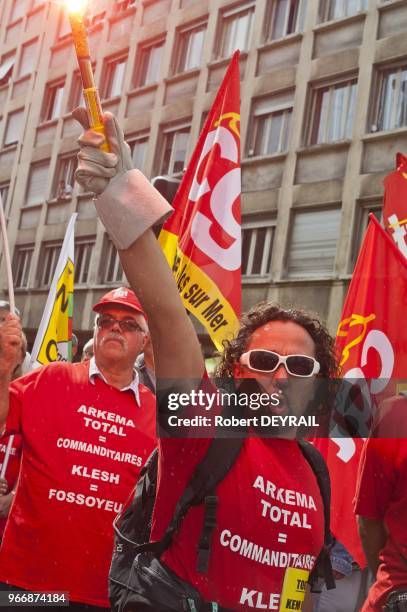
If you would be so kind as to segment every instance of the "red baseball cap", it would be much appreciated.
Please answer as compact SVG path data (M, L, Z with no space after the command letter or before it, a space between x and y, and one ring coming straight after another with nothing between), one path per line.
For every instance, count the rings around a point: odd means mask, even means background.
M145 314L138 299L135 294L131 289L124 287L120 287L109 292L102 297L93 307L93 311L98 312L102 311L105 306L115 305L116 306L121 306L143 315L146 318Z

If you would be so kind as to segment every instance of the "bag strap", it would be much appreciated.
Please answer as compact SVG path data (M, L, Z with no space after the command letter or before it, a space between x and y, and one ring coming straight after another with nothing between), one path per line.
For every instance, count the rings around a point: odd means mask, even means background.
M123 544L138 548L140 545L127 537L121 530L121 521L125 514L132 511L132 502L138 499L144 511L142 521L148 521L150 517L147 515L148 509L146 504L148 496L155 495L155 482L152 481L150 474L152 471L156 473L158 458L158 448L156 447L151 453L141 470L139 476L137 483L119 514L117 514L113 522L113 529L116 535ZM153 484L153 490L150 488Z
M198 546L198 554L197 571L202 572L208 571L212 534L216 524L216 518L218 498L215 494L215 489L228 473L235 461L246 438L240 438L214 438L201 462L197 465L191 478L176 506L174 514L166 533L155 549L160 555L170 546L173 536L178 530L182 520L191 506L198 505L204 501L205 505L204 522Z
M315 446L303 439L299 439L298 443L300 450L312 469L316 477L323 503L324 519L324 545L317 559L313 572L311 573L310 580L311 588L316 583L319 574L323 574L327 589L331 589L335 588L335 584L330 557L330 550L333 544L333 538L330 527L330 517L331 489L329 472L326 464L321 454Z

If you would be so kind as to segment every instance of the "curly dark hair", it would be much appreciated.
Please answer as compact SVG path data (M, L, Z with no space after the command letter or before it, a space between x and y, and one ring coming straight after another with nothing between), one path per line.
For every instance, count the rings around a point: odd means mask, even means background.
M256 329L272 321L291 321L301 326L309 333L315 344L316 358L320 364L320 377L333 378L338 375L338 365L334 347L334 340L322 323L315 317L301 309L283 309L278 305L267 302L260 302L248 311L241 319L241 326L237 335L232 341L224 341L224 350L221 356L221 360L216 373L220 377L232 377L235 364L239 361L241 355L246 351L250 337Z

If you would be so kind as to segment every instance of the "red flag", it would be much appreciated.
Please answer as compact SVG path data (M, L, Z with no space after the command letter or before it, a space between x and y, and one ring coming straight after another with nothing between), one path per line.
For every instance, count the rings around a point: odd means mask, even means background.
M338 327L336 343L339 352L344 378L357 379L363 386L364 380L372 397L378 399L384 394L397 392L398 388L390 388L399 379L407 377L407 326L403 324L407 294L407 262L372 214L371 219L357 262L342 313L341 321ZM332 481L332 506L331 523L333 533L346 547L355 559L363 568L366 564L359 538L352 504L355 492L357 471L360 451L364 440L338 436L327 440L318 440L316 444L325 453ZM366 405L366 411L360 414L361 419L369 420L371 412Z
M399 152L396 157L396 170L387 176L384 181L385 188L383 214L383 218L385 229L392 237L398 247L405 257L407 257L407 158Z
M223 338L233 338L239 326L238 321L241 309L241 222L240 201L241 185L240 162L240 97L239 52L235 52L208 116L189 164L177 193L174 204L175 211L164 226L159 239L169 264L172 268L184 305L205 326L216 346L221 349Z

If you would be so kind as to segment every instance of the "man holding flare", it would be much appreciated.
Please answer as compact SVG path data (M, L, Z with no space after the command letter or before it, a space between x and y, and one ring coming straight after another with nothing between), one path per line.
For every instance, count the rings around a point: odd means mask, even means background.
M246 437L234 465L216 489L218 506L208 571L202 571L197 565L197 548L204 516L203 504L189 509L167 549L159 560L147 554L138 554L134 565L139 595L124 604L124 609L161 612L173 610L274 610L303 609L306 582L324 543L324 520L321 494L313 471L301 452L294 435L276 438ZM139 170L132 169L130 152L116 119L107 112L105 116L105 129L111 153L102 152L103 137L90 129L85 110L77 109L73 114L86 131L81 136L77 179L84 188L96 192L95 206L119 253L127 278L139 297L147 316L154 350L155 369L161 397L166 395L165 380L201 380L204 374L204 362L197 336L181 302L173 276L150 228L165 219L172 209ZM301 311L283 309L264 303L256 306L244 317L237 338L227 344L219 374L225 377L252 379L268 394L279 394L280 402L274 410L281 414L300 414L313 398L315 377L319 374L325 377L335 376L336 370L332 339L318 321ZM208 450L210 439L162 437L159 441L159 480L152 522L151 540L160 540L173 516L175 507L193 472ZM293 381L303 381L301 395ZM158 409L165 411L169 409L161 401Z

